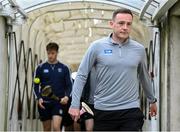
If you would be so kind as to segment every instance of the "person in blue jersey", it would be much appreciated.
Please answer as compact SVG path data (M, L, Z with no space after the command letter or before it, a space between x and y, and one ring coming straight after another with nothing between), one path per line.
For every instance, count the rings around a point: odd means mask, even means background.
M37 68L35 72L34 85L34 92L37 98L38 102L38 109L40 117L40 119L42 122L44 131L50 131L52 127L54 131L60 131L64 114L65 113L64 108L67 105L70 98L72 87L72 82L69 69L68 67L57 60L57 57L59 48L58 44L54 43L55 42L50 42L46 47L48 59L46 62L40 64ZM51 93L47 93L43 94L44 89L48 90L45 88L50 88Z
M96 78L95 71L95 70L94 67L88 75L88 77L82 93L81 99L81 103L80 118L77 123L74 122L76 126L74 127L75 129L75 131L93 131L94 121L94 92L96 83L95 78ZM75 80L76 74L76 72L72 73L72 79Z
M83 114L81 114L80 118L85 126L85 130L88 131L93 131L94 121L94 93L96 86L96 75L95 68L93 67L88 75L87 81L83 90L81 100L82 101L86 104L88 104L82 107L85 109L85 113L84 111ZM92 111L91 113L89 110L89 109Z

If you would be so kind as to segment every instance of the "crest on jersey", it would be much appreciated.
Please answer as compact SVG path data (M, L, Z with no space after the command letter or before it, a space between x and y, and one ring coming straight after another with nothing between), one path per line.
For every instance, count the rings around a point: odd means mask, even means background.
M62 72L62 69L60 68L58 68L58 72Z
M59 111L60 116L61 115L63 114L63 110L61 108Z

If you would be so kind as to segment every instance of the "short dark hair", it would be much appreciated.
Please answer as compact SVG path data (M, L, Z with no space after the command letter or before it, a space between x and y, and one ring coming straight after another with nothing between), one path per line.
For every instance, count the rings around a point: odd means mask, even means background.
M129 14L133 17L133 12L132 14L131 10L125 8L121 8L116 10L113 12L112 20L114 20L115 19L116 15L120 13Z
M58 51L59 49L59 48L58 44L54 42L51 42L47 44L46 49L47 51L51 50L55 50Z

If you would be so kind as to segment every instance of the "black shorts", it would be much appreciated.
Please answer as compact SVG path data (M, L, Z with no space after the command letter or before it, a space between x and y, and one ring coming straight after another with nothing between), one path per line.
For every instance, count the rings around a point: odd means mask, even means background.
M142 112L139 108L131 108L133 109L118 110L108 111L96 110L95 108L94 125L94 131L141 131L144 121L144 116Z
M44 101L43 106L46 108L44 109L40 108L38 104L38 111L40 116L40 120L42 121L51 120L53 116L58 115L58 116L62 116L63 114L63 109L61 104L57 101Z
M93 119L95 117L93 115L87 112L83 113L80 117L80 120L83 121L90 119ZM92 104L86 103L91 109L94 113L94 105Z
M71 117L68 112L70 105L70 101L72 100L69 100L67 105L61 105L58 101L54 101L50 100L52 101L44 101L46 102L42 104L45 106L45 109L40 108L38 104L38 109L40 117L41 122L42 121L51 120L52 118L52 116L57 115L61 116L62 117L62 121L61 125L68 126L73 124L73 121Z
M74 121L73 120L68 112L71 102L71 99L69 100L67 105L63 105L63 109L64 113L63 114L62 125L64 126L68 126L72 125Z

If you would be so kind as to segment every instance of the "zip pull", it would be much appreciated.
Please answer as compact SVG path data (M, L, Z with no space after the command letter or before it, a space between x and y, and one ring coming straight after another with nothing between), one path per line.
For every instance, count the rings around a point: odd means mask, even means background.
M120 58L122 55L122 48L123 47L119 46L119 52Z

